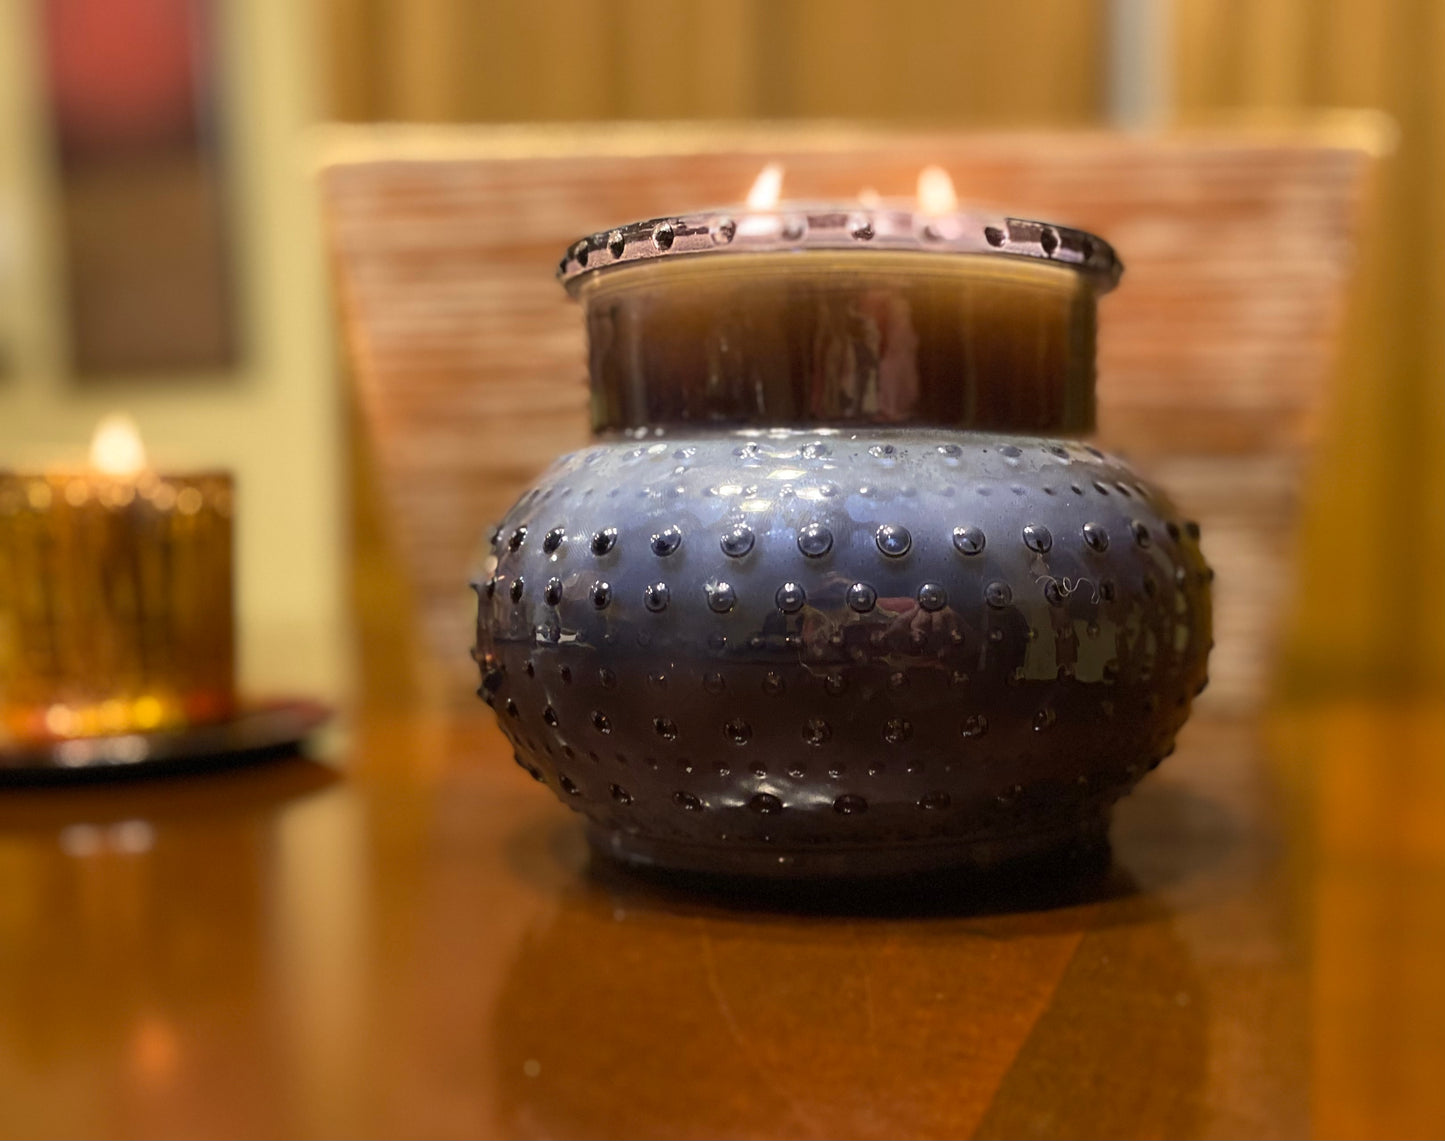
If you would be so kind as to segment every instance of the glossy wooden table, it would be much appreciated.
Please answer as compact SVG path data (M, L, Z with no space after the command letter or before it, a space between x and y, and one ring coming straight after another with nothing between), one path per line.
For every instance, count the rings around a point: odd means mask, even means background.
M1445 710L1359 704L1295 711L1262 723L1194 723L1175 756L1118 811L1113 865L1095 875L830 901L807 910L776 898L755 909L590 867L575 819L511 764L483 716L381 715L356 726L336 768L299 759L199 777L0 792L0 1130L7 1135L709 1137L1439 1135L1445 1119Z

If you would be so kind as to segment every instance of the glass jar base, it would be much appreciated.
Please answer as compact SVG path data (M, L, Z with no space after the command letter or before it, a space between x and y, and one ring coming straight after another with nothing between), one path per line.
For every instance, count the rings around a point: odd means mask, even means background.
M921 874L978 872L1035 863L1057 862L1075 865L1107 863L1109 851L1108 831L1111 807L1092 807L1080 816L1042 828L1005 835L979 836L856 846L842 843L801 848L766 844L697 844L627 832L590 822L587 826L588 843L599 856L636 870L716 878L736 878L781 881L821 880L858 881L904 878Z

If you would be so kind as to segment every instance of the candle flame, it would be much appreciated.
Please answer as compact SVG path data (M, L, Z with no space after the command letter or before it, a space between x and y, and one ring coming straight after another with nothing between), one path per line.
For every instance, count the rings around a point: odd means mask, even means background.
M957 209L958 199L953 182L947 171L936 165L925 166L919 173L917 184L917 197L921 214L935 216L950 213Z
M770 210L776 207L780 201L784 172L783 167L777 163L768 163L759 173L747 195L746 204L751 210Z
M92 467L105 474L118 477L134 476L146 467L146 453L134 420L124 413L114 413L103 418L95 430L90 449L90 462Z

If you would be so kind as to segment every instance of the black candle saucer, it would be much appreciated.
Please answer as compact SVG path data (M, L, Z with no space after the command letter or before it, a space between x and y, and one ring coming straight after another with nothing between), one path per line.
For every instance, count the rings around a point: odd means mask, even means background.
M150 733L132 733L23 744L0 744L0 784L106 779L134 774L222 768L296 754L313 733L332 716L332 709L317 702L298 698L244 704L232 717L224 721Z

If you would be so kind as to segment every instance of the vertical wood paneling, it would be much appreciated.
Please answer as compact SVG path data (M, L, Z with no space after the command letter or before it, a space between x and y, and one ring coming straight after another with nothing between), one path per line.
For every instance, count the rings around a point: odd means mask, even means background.
M375 45L376 25L376 0L317 0L317 19L322 35L323 66L329 115L345 121L367 121L379 117L378 82Z
M1039 0L938 2L923 0L881 3L876 0L796 0L778 7L789 15L788 33L798 48L786 61L793 81L787 115L943 121L984 120L1000 123L1067 123L1093 120L1099 114L1103 69L1101 4Z
M488 98L473 97L459 117L469 120L524 121L536 119L585 120L614 117L619 79L615 60L614 13L610 0L542 0L529 6L493 5L499 9L511 9L506 18L488 20L488 60L495 59L500 69L492 78Z
M706 36L696 37L694 19L698 9L693 5L670 3L665 0L615 0L613 11L615 53L612 61L618 89L617 115L628 119L653 117L655 108L666 109L667 118L685 113L697 103L696 64L712 53ZM720 20L719 37L732 34Z
M1101 0L496 0L314 0L329 31L330 111L337 118L444 122L768 117L798 117L1059 123L1092 121L1100 108L1103 38Z
M388 8L386 54L382 61L394 60L393 66L384 73L390 79L383 91L389 105L382 110L389 117L422 120L450 119L459 92L464 92L467 84L459 68L457 52L452 48L438 50L439 45L456 45L468 17L467 11L450 0L410 0L405 4Z

